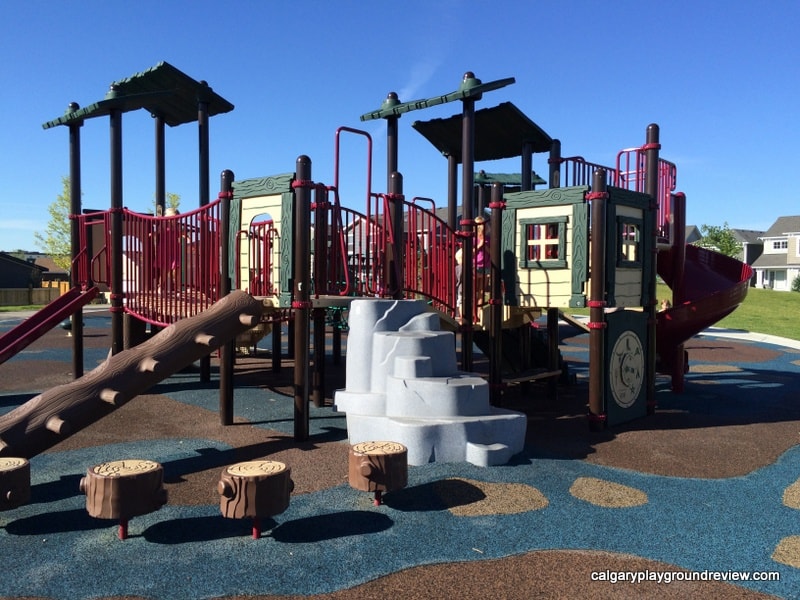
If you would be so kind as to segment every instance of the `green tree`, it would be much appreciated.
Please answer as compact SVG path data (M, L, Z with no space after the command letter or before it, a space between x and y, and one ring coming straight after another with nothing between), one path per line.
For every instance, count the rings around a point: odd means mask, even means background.
M180 204L181 199L180 195L175 193L167 192L165 199L165 209L173 209L177 211ZM154 200L153 203L154 210L153 211L154 214L159 214L158 207L156 200Z
M740 257L742 250L742 244L737 239L726 221L723 226L701 225L700 229L703 236L695 245L716 251L731 257Z
M71 208L70 178L62 175L62 191L48 207L50 218L44 233L34 232L35 243L41 250L52 258L56 265L68 271L71 267L71 226L69 217Z

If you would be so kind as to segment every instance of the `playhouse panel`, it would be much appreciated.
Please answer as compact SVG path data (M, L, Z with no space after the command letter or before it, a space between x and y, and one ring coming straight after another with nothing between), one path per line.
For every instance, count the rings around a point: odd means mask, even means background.
M606 376L605 380L604 405L608 426L613 426L643 417L647 414L647 324L648 314L642 311L626 310L617 310L606 314L607 327L605 339L604 359Z
M515 252L517 259L518 302L520 306L568 306L573 290L570 266L572 262L573 212L571 205L518 208L516 216L516 229Z
M262 221L269 215L278 238L282 237L281 232L283 205L283 193L243 198L241 204L241 231L246 233L256 221ZM249 245L243 241L240 245L238 251L240 258L238 265L240 280L244 287L249 280L252 262L249 250ZM271 281L279 281L279 262L275 261L272 266Z

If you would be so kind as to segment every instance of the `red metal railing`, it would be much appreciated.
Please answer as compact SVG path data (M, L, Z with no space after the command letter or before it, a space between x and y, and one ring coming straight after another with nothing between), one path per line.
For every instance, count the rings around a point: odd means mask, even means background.
M327 267L327 276L324 282L317 282L315 286L320 289L320 294L327 294L347 296L356 295L377 295L383 287L383 281L379 259L385 247L382 242L384 235L383 228L376 219L354 210L341 206L336 188L330 188L329 193L333 194L333 201L328 206L329 245Z
M182 318L195 315L210 307L220 296L220 227L219 200L186 214L163 217L150 216L123 209L122 270L123 309L138 318L156 325L168 325ZM93 283L111 286L111 227L112 211L79 215L81 246L76 263L81 285Z
M591 185L594 171L599 168L606 170L606 184L638 192L645 193L646 153L645 148L632 148L622 150L618 153L615 167L609 167L587 161L579 156L563 158L559 160L561 186L578 186ZM670 238L671 195L676 188L677 169L675 164L659 158L658 167L658 195L657 230L660 238Z
M96 284L108 284L110 279L109 275L110 271L109 255L106 242L110 237L110 223L105 216L109 213L101 212L71 217L78 220L79 250L77 256L73 259L72 268L75 275L75 282L84 289Z
M591 185L594 171L599 168L605 169L607 174L607 185L614 185L615 175L615 169L595 163L588 162L582 156L574 156L560 159L560 181L562 187L577 186L587 186Z
M416 198L409 202L403 201L406 227L404 250L404 289L407 297L421 297L429 299L433 307L452 316L455 315L458 302L457 295L456 255L459 245L459 238L456 232L449 228L446 222L435 215L435 205L432 200ZM418 204L420 201L431 202L431 209L426 209Z
M645 193L646 158L646 150L642 148L623 149L618 153L612 185L630 190ZM659 237L668 239L671 233L670 229L671 223L670 216L672 212L671 201L672 194L676 188L677 168L675 164L660 158L658 164L658 191L656 200L658 204L657 221L657 229Z

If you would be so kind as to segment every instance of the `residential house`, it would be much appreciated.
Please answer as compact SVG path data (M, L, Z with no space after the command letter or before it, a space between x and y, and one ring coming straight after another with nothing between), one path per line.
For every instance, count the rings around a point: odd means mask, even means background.
M760 231L737 229L732 229L731 231L734 237L742 246L742 252L735 258L751 266L762 254L764 249L764 243L762 239L766 232ZM751 286L756 286L756 277L754 272L751 282Z
M760 237L763 242L763 253L751 264L755 271L756 287L786 291L791 290L792 283L800 274L800 216L782 216Z
M26 260L18 258L6 252L0 252L0 288L20 289L37 288L42 287L42 283L43 273L48 269L36 265L33 260Z
M59 282L69 282L70 278L69 272L56 264L52 257L43 254L35 253L26 255L26 260L33 261L36 265L46 269L42 276L43 285L49 285L53 287L58 287Z
M685 228L685 241L688 245L696 242L703 238L702 234L700 230L697 226L693 225L687 225Z

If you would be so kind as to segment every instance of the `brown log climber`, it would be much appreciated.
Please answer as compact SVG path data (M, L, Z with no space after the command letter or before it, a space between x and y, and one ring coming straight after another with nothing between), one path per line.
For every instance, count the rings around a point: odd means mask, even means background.
M33 457L106 415L169 376L207 355L242 332L259 322L262 311L262 304L243 291L234 291L200 314L177 322L138 346L111 356L101 365L77 380L51 389L35 397L7 414L0 416L0 456Z

